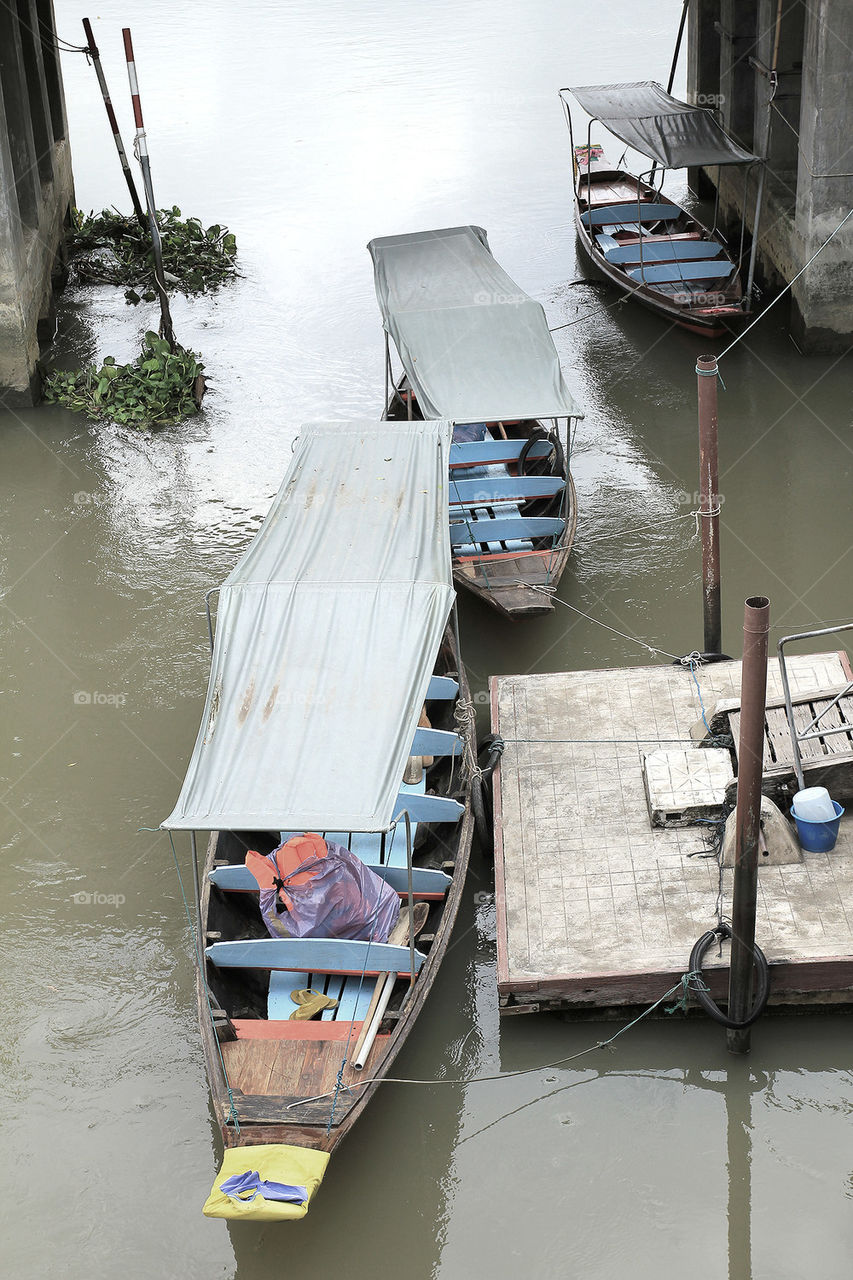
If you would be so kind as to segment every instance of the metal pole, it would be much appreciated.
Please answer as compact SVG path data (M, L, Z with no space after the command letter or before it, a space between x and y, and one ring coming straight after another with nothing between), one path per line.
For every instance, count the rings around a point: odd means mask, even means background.
M687 17L690 0L683 0L683 7L675 46L667 85L667 93L671 94L673 86L680 50Z
M410 967L410 986L414 985L416 975L415 970L415 935L413 889L413 855L411 821L409 811L405 810L403 814L405 820L406 838L407 873L407 898L409 929Z
M199 962L201 965L205 942L205 937L203 931L201 909L201 897L196 838L196 833L193 829L190 834L191 840L192 866L196 916L198 935L198 954Z
M88 54L91 58L99 85L121 165L131 198L136 218L144 231L148 230L147 220L139 198L123 143L100 59L99 52L88 17L82 19L88 46Z
M745 600L744 639L741 690L741 713L736 812L736 847L733 884L732 929L728 1003L728 1017L736 1022L746 1020L751 1010L758 875L758 850L764 745L765 710L770 604L768 597L758 596ZM748 1053L750 1049L750 1029L727 1029L727 1047L731 1053Z
M667 93L671 95L674 82L677 65L687 17L690 0L683 0L683 6L667 84ZM650 181L654 181L657 164L655 160L651 170Z
M704 653L715 654L721 653L721 609L718 468L717 358L712 355L698 357L697 364L700 471L700 515L702 551Z
M766 169L766 159L762 159L759 175L753 230L753 237L751 246L746 287L746 295L748 305L751 298L754 280L759 238L759 227L762 208Z
M155 280L161 308L161 334L174 352L176 346L165 285L160 234L156 219L156 210L146 138L143 121L130 29L125 27L122 31L136 128L135 143L137 157L141 167L148 211L155 269Z

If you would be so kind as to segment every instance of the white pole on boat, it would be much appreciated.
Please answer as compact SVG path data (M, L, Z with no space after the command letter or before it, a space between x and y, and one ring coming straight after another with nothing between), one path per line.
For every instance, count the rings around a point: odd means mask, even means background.
M397 977L396 973L391 972L383 976L385 980L383 986L379 989L372 1015L364 1024L359 1044L357 1044L353 1063L354 1068L360 1070L364 1067L372 1049L377 1034L392 994Z

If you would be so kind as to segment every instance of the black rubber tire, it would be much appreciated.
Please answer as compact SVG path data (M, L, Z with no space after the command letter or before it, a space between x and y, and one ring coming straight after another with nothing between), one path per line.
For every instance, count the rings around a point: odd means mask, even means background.
M494 857L494 834L490 802L487 810L487 796L486 789L489 784L482 779L475 778L472 786L471 799L475 830L481 851L488 857Z
M752 1025L761 1015L766 1007L770 991L770 979L768 963L760 947L756 942L753 946L754 960L758 983L749 1017L743 1021L733 1021L718 1006L707 991L700 988L691 988L702 1008L713 1020L730 1029L744 1029ZM704 956L708 949L719 938L732 938L731 926L721 923L717 928L708 931L699 938L691 952L688 972L701 974Z
M530 471L529 475L552 475L565 477L565 455L559 435L540 427L534 429L522 448L518 461L518 474L523 477L529 473L524 468L534 445L544 441L551 444L553 451L544 459L534 459L534 468ZM562 493L548 498L532 499L523 504L522 511L525 516L547 516L559 512L563 500ZM543 462L548 468L541 471L535 468Z

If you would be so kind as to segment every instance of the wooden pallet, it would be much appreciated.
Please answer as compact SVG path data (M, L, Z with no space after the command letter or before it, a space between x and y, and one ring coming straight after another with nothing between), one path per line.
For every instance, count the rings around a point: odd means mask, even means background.
M818 739L811 739L800 743L800 752L806 786L825 786L840 804L853 802L853 692L842 697L822 718L818 728L849 726L849 731ZM784 700L778 699L766 704L763 773L763 791L778 801L788 801L798 788L794 768L792 744ZM815 716L826 708L844 687L840 686L794 697L792 703L794 722L797 732L804 732ZM740 733L740 705L728 710L727 717L737 753Z

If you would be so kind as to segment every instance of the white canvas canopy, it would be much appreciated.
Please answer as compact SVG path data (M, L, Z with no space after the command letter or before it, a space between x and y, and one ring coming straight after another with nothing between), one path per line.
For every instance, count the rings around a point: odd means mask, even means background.
M676 169L691 166L727 165L752 163L758 158L741 148L717 123L711 110L685 103L671 96L656 81L577 87L561 91L561 96L569 91L586 112L632 148L665 168Z
M368 246L374 263L375 287L386 330L393 340L424 417L444 417L458 423L583 416L566 386L542 306L523 293L492 257L483 228L465 226L375 239Z
M174 829L379 831L390 826L406 762L453 599L447 495L450 423L430 421L405 423L350 422L313 424L302 430L290 468L262 528L221 587L209 684L201 726L175 810L161 826Z

